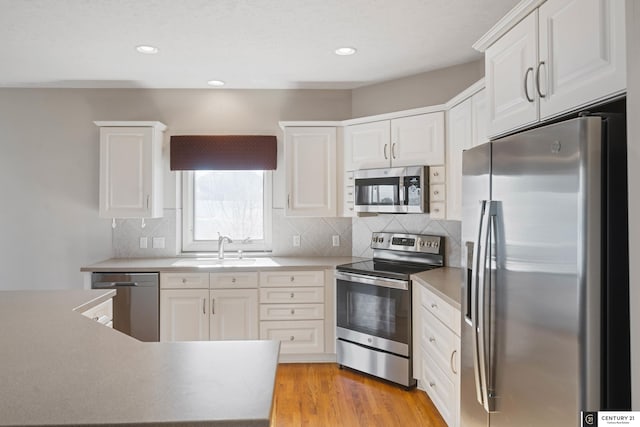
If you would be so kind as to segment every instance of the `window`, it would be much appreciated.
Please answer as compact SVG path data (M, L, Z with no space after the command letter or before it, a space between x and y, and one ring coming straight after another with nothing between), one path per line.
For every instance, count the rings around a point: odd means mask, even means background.
M204 170L183 172L183 251L217 251L219 234L230 237L233 242L225 244L225 250L262 251L271 250L271 171L210 171Z

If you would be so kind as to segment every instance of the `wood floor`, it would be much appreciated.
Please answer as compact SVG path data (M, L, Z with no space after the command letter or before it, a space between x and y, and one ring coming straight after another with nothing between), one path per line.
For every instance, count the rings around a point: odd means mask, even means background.
M277 371L273 413L271 427L337 427L341 426L368 427L376 426L381 427L447 427L445 423L425 393L416 389L408 391L399 387L347 369L339 369L337 364L280 364Z

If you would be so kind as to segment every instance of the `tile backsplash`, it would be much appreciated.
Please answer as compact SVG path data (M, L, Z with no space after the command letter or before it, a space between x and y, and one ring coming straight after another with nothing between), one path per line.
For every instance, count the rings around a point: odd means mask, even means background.
M373 253L369 246L372 232L383 231L441 235L445 237L445 265L459 268L461 259L461 223L456 221L431 220L429 214L382 215L352 218L318 218L286 217L283 209L273 209L272 215L273 227L273 243L271 256L343 256L372 257ZM146 257L173 257L181 252L181 209L165 209L163 218L145 220L146 226L142 228L140 219L120 219L115 221L117 225L113 232L114 257L123 258ZM165 245L163 249L152 248L152 237L165 237ZM139 246L141 236L148 238L148 248L142 250ZM292 243L295 235L300 235L300 247L294 247ZM335 248L332 244L332 237L338 235L340 245Z
M352 233L353 241L352 246L353 256L366 257L372 257L373 253L369 246L372 232L380 231L439 235L445 237L445 265L453 267L461 267L461 223L457 221L431 220L429 214L408 214L402 215L384 214L370 217L358 217L353 219Z

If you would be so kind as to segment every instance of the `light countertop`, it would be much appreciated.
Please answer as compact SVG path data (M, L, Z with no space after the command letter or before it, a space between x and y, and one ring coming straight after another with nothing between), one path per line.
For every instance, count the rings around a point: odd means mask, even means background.
M235 271L247 271L281 269L303 269L307 268L326 269L331 269L338 265L359 261L363 258L343 257L253 257L248 254L244 260L239 260L235 257L230 256L220 263L213 257L198 257L146 258L113 258L81 268L83 272L161 272L197 271L210 272ZM196 265L200 259L200 265Z
M269 426L279 349L277 341L236 341L161 343L143 343L82 316L82 312L112 296L114 291L95 290L75 291L0 291L0 425L99 425L230 426Z
M461 288L463 277L463 271L461 268L447 267L443 267L411 275L412 279L417 283L428 288L439 296L455 308L460 310L461 294Z

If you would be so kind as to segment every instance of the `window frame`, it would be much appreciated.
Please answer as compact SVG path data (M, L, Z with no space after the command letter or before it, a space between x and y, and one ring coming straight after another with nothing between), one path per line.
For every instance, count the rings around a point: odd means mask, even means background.
M218 252L218 240L194 240L194 189L195 175L194 171L182 171L182 206L183 210L182 221L182 253L207 252ZM260 240L253 239L248 242L244 242L235 240L231 243L224 243L225 252L229 252L241 250L244 252L270 252L272 249L272 205L273 183L273 171L263 170L263 230L264 238Z

